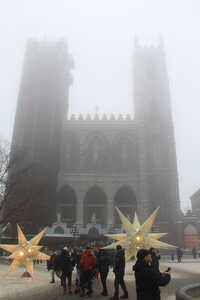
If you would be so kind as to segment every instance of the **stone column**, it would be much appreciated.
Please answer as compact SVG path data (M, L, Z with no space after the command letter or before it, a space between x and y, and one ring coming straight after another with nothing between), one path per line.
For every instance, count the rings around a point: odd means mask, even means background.
M76 223L81 225L82 227L84 223L84 195L83 191L79 190L78 192L77 190L77 202L76 217Z
M114 213L113 200L114 199L110 198L108 200L108 212L107 216L108 220L107 223L108 227L112 227L114 223Z

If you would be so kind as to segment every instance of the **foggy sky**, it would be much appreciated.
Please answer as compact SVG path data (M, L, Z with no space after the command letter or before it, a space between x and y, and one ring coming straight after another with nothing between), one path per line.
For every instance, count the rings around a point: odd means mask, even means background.
M189 205L189 198L200 186L200 120L199 116L200 102L200 1L168 0L148 0L144 1L140 0L89 0L30 0L0 0L0 7L0 102L0 139L11 140L16 105L26 41L30 38L53 40L63 38L68 41L69 51L73 55L75 66L73 73L74 82L70 90L70 113L94 113L97 105L100 113L133 113L132 58L135 33L142 43L155 43L161 34L164 40L170 84L177 152L181 203L183 209L187 209Z

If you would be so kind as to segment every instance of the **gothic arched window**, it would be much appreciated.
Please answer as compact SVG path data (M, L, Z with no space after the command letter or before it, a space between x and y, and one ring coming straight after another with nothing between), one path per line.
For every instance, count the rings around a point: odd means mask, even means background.
M104 171L108 168L109 156L109 148L107 143L103 136L100 134L96 135L94 135L85 140L83 154L83 164L82 164L84 169L90 172L99 172Z
M100 145L99 141L97 137L96 136L93 142L93 158L95 162L98 160L99 156Z
M117 138L113 145L113 152L112 150L113 156L113 165L115 170L119 172L127 173L134 172L137 166L137 159L136 146L134 142L133 142L128 138L124 136L119 137L121 138Z
M65 168L67 171L68 172L72 171L73 172L79 170L80 164L80 145L79 140L75 135L71 134L66 137L66 141L64 149L64 156Z

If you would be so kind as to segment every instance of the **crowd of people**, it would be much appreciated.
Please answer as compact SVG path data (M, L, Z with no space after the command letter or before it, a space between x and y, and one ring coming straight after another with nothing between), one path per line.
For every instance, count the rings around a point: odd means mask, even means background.
M64 293L65 294L72 294L72 274L75 269L75 288L73 292L80 295L80 297L86 296L91 297L93 293L93 280L100 277L102 288L101 296L108 296L107 278L111 265L114 273L114 295L110 298L111 300L126 299L129 297L127 288L124 280L126 260L125 259L125 251L119 244L116 248L115 253L113 257L107 250L95 248L87 247L83 250L82 248L74 249L67 247L58 252L54 252L48 262L47 267L51 272L51 283L55 283L55 274L60 278ZM160 300L160 292L159 287L167 285L170 280L170 273L168 269L166 272L161 273L159 269L159 255L155 249L151 248L150 250L140 249L137 254L137 259L133 268L134 274L135 272L137 300L152 300ZM119 286L123 290L123 295L119 298Z

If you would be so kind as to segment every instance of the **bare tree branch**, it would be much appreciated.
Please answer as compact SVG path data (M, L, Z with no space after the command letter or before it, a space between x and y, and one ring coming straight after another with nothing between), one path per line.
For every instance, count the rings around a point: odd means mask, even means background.
M7 224L9 222L25 222L27 217L30 223L30 216L35 214L35 207L40 203L41 197L45 192L48 188L46 184L39 179L37 169L38 171L39 164L30 160L30 159L26 160L26 153L20 149L11 152L9 144L7 143L0 142L0 196L1 200L0 213L0 226Z

